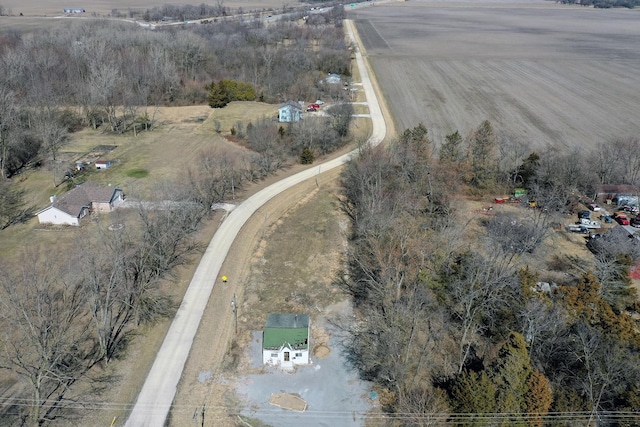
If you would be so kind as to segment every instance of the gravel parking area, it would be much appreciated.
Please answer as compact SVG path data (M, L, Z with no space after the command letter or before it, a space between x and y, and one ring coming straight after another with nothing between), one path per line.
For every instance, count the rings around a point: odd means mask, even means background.
M331 334L328 344L329 352L323 351L324 358L312 357L312 365L299 367L295 372L289 373L270 367L262 368L261 372L244 376L237 381L238 386L236 391L243 401L242 415L251 418L258 419L264 423L273 426L290 425L303 425L309 427L357 427L364 426L364 414L372 408L374 403L369 399L368 384L358 378L357 373L349 368L342 353L337 330L323 318L312 317L312 325ZM308 403L305 412L296 412L275 407L269 403L272 393L282 393L297 394ZM261 331L255 332L247 356L251 358L252 368L261 368ZM334 305L324 312L348 314L349 305L345 302Z

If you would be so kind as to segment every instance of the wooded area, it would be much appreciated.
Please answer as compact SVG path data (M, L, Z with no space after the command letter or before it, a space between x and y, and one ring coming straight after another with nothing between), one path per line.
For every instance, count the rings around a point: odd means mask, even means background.
M4 77L0 85L0 170L3 178L10 177L24 167L55 156L70 132L83 125L118 133L148 130L154 126L154 107L161 105L182 105L207 103L207 84L227 79L251 84L260 98L266 102L277 103L289 100L314 100L322 96L339 100L344 97L340 90L332 90L322 83L326 73L350 74L350 57L340 23L342 8L335 8L331 12L316 15L303 26L292 17L265 25L260 19L247 22L228 21L150 31L124 23L96 20L73 22L61 28L25 34L7 33L0 39L0 70Z
M338 282L352 296L357 315L355 323L344 322L351 361L365 378L377 383L381 402L397 425L442 425L446 413L455 425L590 425L631 425L639 421L630 414L640 409L636 394L639 375L640 336L635 319L638 298L629 278L629 265L640 256L633 242L596 251L596 259L571 260L558 252L555 264L536 272L529 267L534 260L545 260L539 248L549 236L551 220L570 212L576 194L593 194L597 182L638 182L630 167L639 157L626 150L638 142L621 140L601 144L595 153L524 152L499 136L487 120L463 138L458 131L450 135L435 149L423 125L407 130L388 148L366 148L347 167L343 177L344 193L343 208L353 222L346 272ZM538 208L522 208L521 215L498 214L479 221L482 227L477 233L464 222L456 198L480 196L515 184L525 186ZM541 274L558 278L550 292L543 291L538 284ZM606 174L598 164L612 166Z

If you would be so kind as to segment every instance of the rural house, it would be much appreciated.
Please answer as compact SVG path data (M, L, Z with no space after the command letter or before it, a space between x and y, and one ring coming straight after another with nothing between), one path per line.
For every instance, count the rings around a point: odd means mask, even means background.
M607 204L616 203L621 205L626 203L619 203L630 197L634 197L637 205L637 198L639 191L635 186L622 184L621 185L603 184L597 189L596 200L599 200L603 203Z
M329 73L326 78L325 81L327 84L339 84L341 81L341 76L338 74L333 73Z
M309 332L310 318L308 314L272 314L268 314L268 318L263 331L263 363L266 365L271 365L280 367L289 370L293 369L294 365L302 365L309 364L309 340L310 336Z
M50 224L79 226L81 219L91 212L110 212L124 201L124 196L122 190L118 188L102 186L96 183L88 181L80 185L59 197L52 196L50 205L36 213L37 218L41 224Z
M294 123L299 121L301 117L301 109L298 104L297 104L292 101L287 102L281 105L278 111L278 118L279 122Z

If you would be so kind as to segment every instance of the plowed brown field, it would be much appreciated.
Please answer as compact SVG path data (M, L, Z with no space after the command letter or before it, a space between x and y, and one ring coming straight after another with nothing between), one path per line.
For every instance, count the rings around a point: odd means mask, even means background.
M488 118L499 135L529 146L533 149L547 146L564 147L588 147L598 142L640 134L640 10L614 9L607 10L561 5L545 1L493 2L489 1L475 3L443 2L409 2L381 4L374 7L353 9L347 16L355 20L367 54L399 131L422 123L427 127L434 142L440 143L446 135L456 130L464 135Z

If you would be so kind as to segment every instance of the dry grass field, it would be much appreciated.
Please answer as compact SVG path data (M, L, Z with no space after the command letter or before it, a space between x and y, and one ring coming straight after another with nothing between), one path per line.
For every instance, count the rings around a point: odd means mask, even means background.
M207 105L159 108L155 115L157 126L152 132L139 133L137 137L130 135L116 135L105 133L101 130L86 129L72 135L71 141L59 152L59 163L53 165L49 163L40 169L25 172L20 179L21 186L28 192L28 201L39 210L49 205L49 196L53 194L59 195L68 190L65 184L54 186L54 168L58 177L62 176L61 172L75 164L75 160L113 160L113 165L110 169L98 171L90 165L82 177L83 181L91 180L104 185L111 184L119 186L130 196L137 198L148 198L148 191L161 181L180 178L202 150L222 150L228 152L243 152L244 148L230 142L215 132L214 120L220 121L222 134L228 134L231 127L238 121L247 123L276 115L278 106L256 102L234 102L223 109L212 109ZM38 236L37 240L44 245L60 240L56 233L43 233L35 216L29 223L16 225L2 231L0 242L0 255L16 254L16 248L21 248L33 241L34 235ZM107 152L96 150L99 146L116 147ZM134 171L143 171L145 176L138 176ZM75 231L68 231L63 234L69 234Z
M616 137L626 137L640 133L640 90L640 10L609 10L564 6L548 1L487 1L478 2L431 2L411 1L353 10L347 16L355 20L367 54L399 131L424 122L436 144L455 129L466 134L486 119L490 120L499 134L531 147L584 147Z

